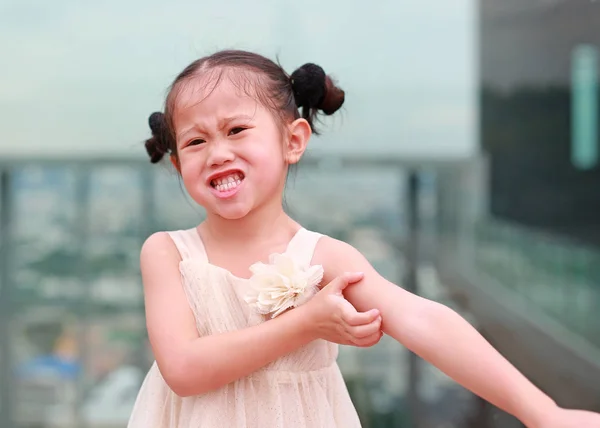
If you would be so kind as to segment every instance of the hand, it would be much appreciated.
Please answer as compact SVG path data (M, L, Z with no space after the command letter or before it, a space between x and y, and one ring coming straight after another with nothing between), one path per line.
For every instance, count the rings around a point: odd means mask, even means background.
M555 411L548 414L544 421L543 421L538 425L530 428L584 428L582 427L591 428L600 428L600 414L588 411L567 409L557 408Z
M365 276L361 273L347 273L336 278L323 288L307 303L295 310L302 308L306 311L312 334L317 338L340 344L362 347L369 347L378 343L382 336L381 327L381 317L379 312L376 308L366 312L359 312L344 297L342 293L347 286L360 281Z

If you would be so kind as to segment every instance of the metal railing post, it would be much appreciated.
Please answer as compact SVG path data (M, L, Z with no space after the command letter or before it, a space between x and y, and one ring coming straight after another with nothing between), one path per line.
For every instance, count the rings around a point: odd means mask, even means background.
M414 294L419 294L419 287L418 280L420 241L419 190L419 173L415 170L411 170L408 175L405 198L408 230L406 252L407 269L405 282L405 286L408 291ZM409 379L408 380L407 401L409 408L409 426L412 428L418 428L421 424L421 404L419 387L420 383L420 358L414 353L409 351L408 356Z
M11 341L12 309L12 282L10 252L11 254L13 240L10 228L12 221L13 202L11 180L12 170L3 167L0 171L0 298L0 427L5 428L15 428L14 414L15 394L13 371L13 363Z

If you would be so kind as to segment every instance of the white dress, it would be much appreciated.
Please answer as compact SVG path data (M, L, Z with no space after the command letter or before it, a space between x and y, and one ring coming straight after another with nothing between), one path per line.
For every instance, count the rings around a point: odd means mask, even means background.
M360 422L337 364L338 345L322 340L317 340L271 363L250 375L210 392L201 395L182 398L172 392L162 377L157 365L153 364L141 388L128 425L131 428L360 428ZM265 317L254 312L243 299L249 280L237 277L227 270L209 263L201 240L195 228L169 232L181 255L180 268L183 286L194 314L198 331L201 336L233 331L265 322ZM309 264L321 235L301 228L289 243L286 253L300 263Z

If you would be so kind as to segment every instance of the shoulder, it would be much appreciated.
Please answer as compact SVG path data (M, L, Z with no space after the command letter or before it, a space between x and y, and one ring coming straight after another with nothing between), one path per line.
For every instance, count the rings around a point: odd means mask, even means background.
M142 269L149 264L160 263L164 261L176 261L180 260L179 252L169 232L161 232L156 232L149 236L143 244L140 253L140 261Z
M366 311L373 308L395 310L389 306L390 302L395 301L398 296L404 296L402 289L381 276L359 250L347 243L324 235L316 247L313 263L322 265L324 273L322 284L328 284L336 278L347 272L360 272L364 274L363 279L344 290L344 296L357 310Z
M347 271L356 271L366 269L371 266L361 252L351 245L343 241L330 237L326 235L322 235L318 242L314 253L313 264L319 264L323 266L327 278L332 278L341 274Z
M338 252L338 251L342 253L342 256L350 253L357 252L355 248L349 244L343 241L334 238L327 235L321 235L319 240L315 249L315 258L319 257L322 258L328 256L335 255L332 253Z

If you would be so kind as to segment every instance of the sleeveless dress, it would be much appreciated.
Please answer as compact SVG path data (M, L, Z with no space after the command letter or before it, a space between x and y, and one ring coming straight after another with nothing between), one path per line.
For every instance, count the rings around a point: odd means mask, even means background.
M142 384L127 428L360 428L360 422L337 364L338 345L320 339L306 345L247 376L215 390L197 396L181 397L172 392L164 380L155 361ZM180 270L183 286L193 313L200 336L234 331L265 322L267 318L255 312L243 299L249 285L247 280L234 275L226 269L210 264L197 229L168 232L181 254ZM309 265L318 241L322 235L301 228L289 242L286 253L298 262Z

